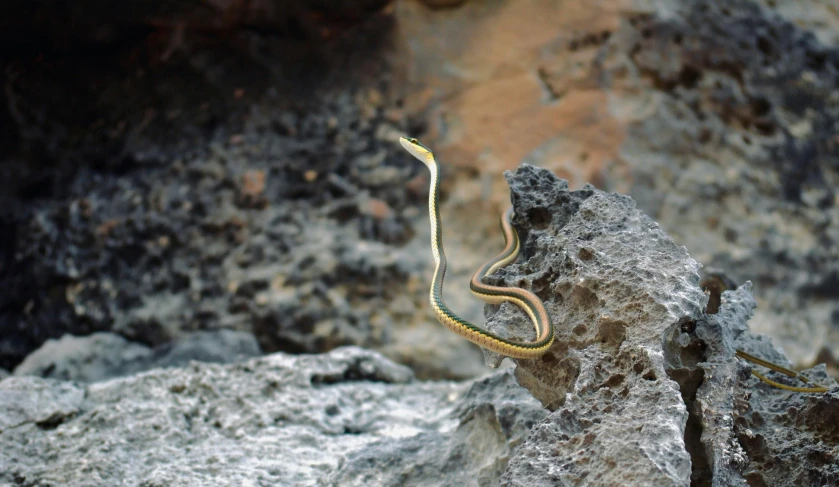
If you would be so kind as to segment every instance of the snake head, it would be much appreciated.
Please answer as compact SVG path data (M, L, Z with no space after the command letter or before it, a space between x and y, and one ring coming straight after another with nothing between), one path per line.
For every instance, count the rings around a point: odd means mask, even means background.
M431 150L418 141L416 138L400 137L400 144L412 155L424 163L428 164L429 158L434 158Z

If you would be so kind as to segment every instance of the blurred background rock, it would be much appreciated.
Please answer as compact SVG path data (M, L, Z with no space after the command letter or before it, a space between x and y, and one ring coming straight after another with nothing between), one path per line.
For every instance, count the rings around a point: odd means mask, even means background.
M758 307L750 329L771 335L799 368L821 361L835 368L839 342L839 9L833 1L521 0L395 1L147 0L124 5L96 0L51 4L15 0L0 5L2 77L0 151L0 369L12 370L50 338L50 355L76 357L79 342L120 357L97 359L116 374L135 368L179 343L209 343L223 328L255 336L241 355L272 352L317 353L350 343L371 348L412 367L419 378L467 378L487 371L476 348L440 327L425 304L431 269L426 213L427 171L393 143L400 134L415 135L434 148L445 167L442 211L447 224L446 245L453 268L447 294L453 308L481 323L483 304L469 296L467 282L474 269L502 246L496 220L510 200L502 172L526 162L551 169L577 189L588 182L602 189L628 194L699 262L737 284L753 280ZM64 372L66 365L41 365L26 372L100 379L103 371ZM103 338L81 342L61 336L96 333L120 347L102 346ZM216 361L235 360L236 354L211 354Z

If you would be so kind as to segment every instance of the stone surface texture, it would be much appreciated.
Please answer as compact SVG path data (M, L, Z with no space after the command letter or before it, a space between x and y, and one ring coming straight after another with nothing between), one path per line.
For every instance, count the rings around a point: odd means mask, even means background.
M12 56L0 57L8 77L0 103L0 124L12 128L0 134L0 284L8 291L0 297L0 366L10 371L48 339L106 331L151 348L195 330L226 328L253 333L265 352L319 353L348 343L374 348L413 368L421 378L470 378L483 372L478 351L438 329L424 299L430 266L424 210L426 171L391 142L400 134L421 135L445 164L442 213L449 229L447 245L451 258L449 301L469 319L481 318L481 304L472 300L465 283L476 267L500 247L496 218L509 203L501 172L524 162L551 169L577 189L588 181L598 188L628 194L701 264L727 269L738 282L752 280L758 306L752 328L777 338L796 366L837 362L837 182L836 147L837 5L829 0L775 1L614 0L549 2L502 0L487 2L351 1L233 2L138 2L131 17L96 0L83 0L64 11L20 1L3 3L0 36Z
M631 92L638 85L651 84L657 90L626 100L647 105L650 115L633 123L621 152L639 184L628 193L680 243L687 245L692 255L705 265L723 269L738 282L752 280L759 305L752 328L778 337L789 355L800 364L812 364L821 348L837 354L839 307L839 148L834 135L839 131L839 45L822 43L815 35L754 2L739 0L728 2L687 2L677 16L637 16L616 33L604 56L602 75L613 80L617 88ZM639 46L637 51L622 53L625 45Z
M461 8L443 12L427 11L411 1L401 5L415 83L441 94L423 101L429 112L429 142L442 161L457 167L445 208L457 221L475 228L476 213L499 212L507 205L506 189L497 174L526 162L553 170L576 190L588 182L601 189L627 194L702 265L725 269L739 282L752 280L758 307L752 328L776 338L796 365L809 367L816 361L834 364L839 354L837 282L839 238L839 146L835 138L839 105L835 88L839 71L839 6L831 0L775 1L583 0L564 2L467 2ZM462 245L473 250L497 231L493 220ZM465 254L462 273L468 275L492 249Z
M512 449L547 412L506 371L472 383L423 383L414 381L412 371L373 352L348 346L324 355L293 356L276 354L234 365L193 364L188 367L160 370L88 385L31 377L11 377L0 382L0 485L75 486L100 485L184 486L213 485L378 486L496 485Z
M677 384L667 375L663 339L667 331L682 322L699 319L705 309L707 298L699 286L698 264L626 196L602 192L589 185L575 192L548 170L523 164L515 173L508 173L517 227L522 243L522 263L510 265L491 278L496 285L527 287L544 300L556 329L556 342L547 354L538 359L517 361L516 376L553 414L536 428L515 453L503 480L505 485L549 485L551 481L571 485L616 485L622 482L680 486L690 477L691 463L683 438L688 415ZM497 313L489 312L488 327L499 334L505 328L520 339L532 339L532 326L522 311L505 303ZM488 360L498 360L489 353Z
M130 342L118 335L102 332L83 337L66 335L59 340L49 340L41 347L28 356L14 371L14 375L28 375L72 381L91 382L128 375L155 368L186 366L192 360L211 363L230 363L257 356L262 354L256 339L248 333L225 330L197 332L182 337L153 349L139 344Z
M657 485L728 486L839 485L839 388L839 298L839 5L833 0L384 0L136 1L129 12L104 1L42 2L13 0L0 3L0 312L0 487L228 485ZM443 164L441 207L450 262L446 296L455 311L502 334L527 340L534 333L523 312L510 305L485 307L468 292L473 270L502 247L496 219L511 202L501 173L521 167L508 175L525 248L519 261L488 280L530 288L547 302L561 337L549 354L503 373L484 366L478 349L437 324L426 302L432 262L428 245L427 170L394 142L405 133L422 138ZM831 392L805 395L773 389L749 375L750 365L733 358L736 348L799 369ZM501 358L486 353L485 362L497 367Z
M751 283L747 282L736 289L723 292L718 312L705 315L699 320L673 329L668 342L668 365L672 377L678 381L690 414L685 435L685 443L693 461L692 485L833 485L839 482L839 443L837 439L836 412L839 408L838 386L826 373L823 365L803 372L815 383L833 387L827 394L797 394L768 386L749 373L749 363L730 360L736 348L786 367L791 365L766 336L748 331L747 323L756 310ZM770 378L796 386L805 385L776 374Z
M17 375L0 380L0 485L65 486L108 485L231 485L425 486L452 485L482 486L741 485L806 485L837 481L839 387L819 368L805 372L814 382L834 387L827 393L806 396L770 388L754 380L733 355L738 348L784 365L784 358L765 336L749 333L747 323L756 308L749 283L718 294L702 292L696 262L625 196L586 187L576 191L545 169L524 165L509 176L523 248L520 260L487 278L492 282L529 288L545 299L559 336L549 353L538 359L517 361L516 368L467 382L419 382L411 370L372 351L347 346L322 355L271 355L233 364L195 363L90 383ZM79 354L79 344L110 343L118 358L136 349L107 335L49 343L29 364L39 364L50 349L56 355L51 372L69 377L103 379L103 371L123 368L79 357L96 357L97 346L86 356ZM523 312L507 305L487 307L490 329L527 340L534 333ZM487 354L487 362L498 366L499 357Z
M0 38L16 38L0 46L0 65L8 75L0 105L0 156L0 287L0 366L11 370L47 340L107 331L151 349L197 330L227 329L253 333L264 352L317 353L350 344L375 348L413 367L419 377L466 378L485 372L477 348L441 331L426 305L425 276L431 261L426 238L414 235L428 225L420 213L427 183L426 169L409 161L395 141L401 134L423 132L421 118L400 107L402 96L383 52L391 48L395 17L382 0L323 2L308 0L273 2L137 2L129 17L97 0L82 0L65 10L15 1L2 4ZM3 55L8 48L15 62Z

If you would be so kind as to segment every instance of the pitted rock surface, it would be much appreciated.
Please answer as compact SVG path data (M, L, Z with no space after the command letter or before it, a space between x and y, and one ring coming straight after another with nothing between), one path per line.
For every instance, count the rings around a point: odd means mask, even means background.
M685 446L691 456L692 468L691 481L693 485L746 485L742 475L749 462L748 457L735 436L733 426L737 405L747 401L749 368L743 363L734 359L738 339L747 329L747 321L753 315L756 305L751 294L751 283L746 283L735 291L726 291L717 313L706 315L696 321L685 322L671 329L667 339L668 374L679 383L681 392L689 414L685 432Z
M209 485L382 486L496 485L514 448L547 413L507 371L474 382L416 382L412 372L374 352L347 346L322 355L292 356L280 353L229 365L193 363L183 368L154 370L131 377L90 384L82 384L25 376L12 376L0 381L0 485L65 486L70 487L96 485L189 486Z
M701 263L723 269L739 282L752 281L760 304L750 328L773 335L795 364L812 365L821 349L828 357L839 355L839 302L837 292L839 288L839 144L834 143L839 124L839 48L836 44L837 2L788 2L743 0L674 2L673 13L635 14L611 38L604 71L596 76L613 80L615 91L624 90L636 104L649 103L649 115L628 127L628 136L617 159L631 165L633 188L626 192Z
M749 367L733 357L737 348L786 366L786 360L766 337L748 332L747 322L756 308L749 282L715 297L713 313L700 287L695 263L627 198L587 187L573 192L550 172L525 165L510 178L524 248L521 262L496 273L495 281L533 289L545 300L557 324L559 339L547 356L518 362L518 368L466 383L416 381L411 371L373 352L349 346L323 355L292 356L277 354L230 365L198 363L90 384L20 376L0 379L0 485L121 485L131 480L140 485L240 485L415 486L692 485L831 485L837 482L839 388L829 382L823 367L804 372L816 382L835 387L828 394L800 395L771 388L749 376ZM489 308L490 328L504 326L524 338L534 334L525 315L513 306Z
M515 453L501 485L546 485L558 481L572 485L617 485L634 480L660 485L680 485L690 477L690 459L682 441L687 414L677 383L669 378L665 368L664 339L668 330L682 322L699 319L708 300L699 286L698 264L635 205L630 197L602 192L588 185L579 191L569 191L567 183L546 170L523 164L515 173L507 173L516 215L514 222L522 240L522 263L510 265L495 275L496 284L527 287L543 299L556 327L556 342L549 352L539 359L518 361L515 377L553 412ZM495 332L532 340L533 330L523 311L506 304L497 309L489 306L489 327ZM488 361L496 365L499 357L487 352Z
M692 467L691 485L703 486L720 485L740 486L751 485L836 485L839 478L837 469L839 390L821 366L801 372L814 382L832 388L828 393L800 394L777 389L761 382L750 374L751 364L731 359L737 349L789 368L789 361L766 336L748 331L747 322L753 315L757 306L753 297L751 283L747 282L737 288L722 293L718 312L708 314L695 322L687 322L674 329L668 338L667 360L670 374L680 385L689 414L685 435L685 445L691 455ZM762 370L774 380L799 387L802 383Z

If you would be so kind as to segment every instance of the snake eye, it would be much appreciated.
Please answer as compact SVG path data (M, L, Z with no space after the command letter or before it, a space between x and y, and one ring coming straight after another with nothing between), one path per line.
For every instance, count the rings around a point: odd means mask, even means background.
M415 138L411 138L410 137L409 142L413 144L417 144L418 142L419 141Z

